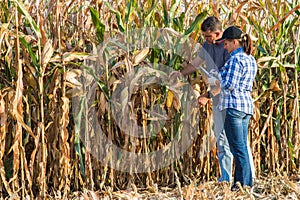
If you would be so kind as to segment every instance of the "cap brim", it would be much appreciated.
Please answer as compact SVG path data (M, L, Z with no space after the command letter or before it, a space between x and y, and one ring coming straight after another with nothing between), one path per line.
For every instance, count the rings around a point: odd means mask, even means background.
M215 44L217 44L217 45L222 43L222 41L223 43L225 39L221 39L223 38L216 40L215 39Z
M227 38L221 38L214 41L218 42L222 42Z

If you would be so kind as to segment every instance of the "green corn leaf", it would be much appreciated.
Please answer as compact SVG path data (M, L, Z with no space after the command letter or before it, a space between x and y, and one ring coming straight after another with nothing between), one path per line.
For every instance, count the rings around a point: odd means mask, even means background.
M180 0L175 0L175 1L171 8L170 9L169 13L171 21L174 17L177 9L180 4Z
M155 3L154 2L150 10L146 16L144 22L144 27L150 24L149 23L149 22L153 12L156 7L158 2Z
M111 41L111 44L114 45L123 50L126 52L130 51L129 50L122 42L115 41Z
M267 55L268 54L266 50L260 45L257 47L258 50L263 53L263 55Z
M169 66L173 66L171 67L175 68L175 64L178 59L179 56L175 54L174 53L171 59L170 58ZM176 70L177 70L177 69L176 68Z
M82 64L81 67L82 67L86 70L87 70L89 74L93 76L93 77L97 82L97 83L101 90L104 94L108 101L110 100L110 98L108 90L106 86L98 77L95 73L93 69L87 66Z
M100 19L99 14L94 8L90 7L89 6L90 10L90 11L93 23L96 28L96 35L98 39L98 42L101 43L102 43L104 39L105 25L102 23L101 23Z
M288 143L289 151L289 157L290 157L293 164L294 166L295 164L295 157L294 155L295 147L292 141L293 141L294 136L294 132L292 128L294 126L290 124L289 125L289 131L288 129L289 133Z
M159 57L160 51L163 51L156 48L153 48L151 52L150 61L152 64L153 62L153 67L156 68L157 68L159 60Z
M294 26L295 28L295 25L298 21L299 23L299 18L294 18L291 22L288 28L288 29L287 33L291 33L293 28ZM287 38L289 35L290 34L287 34Z
M184 22L183 22L185 17L185 13L181 13L181 15L179 17L175 18L174 17L173 23L175 27L175 30L179 32L183 32L184 26Z
M20 36L19 38L21 43L24 45L30 56L32 60L33 64L36 68L39 73L41 69L40 70L40 66L37 58L35 54L32 50L31 46L30 45L24 38L25 37Z
M279 68L280 72L286 74L286 69L282 63L281 62L277 62L279 63Z
M189 28L185 31L184 35L186 36L191 34L192 32L198 28L200 24L207 15L207 11L205 11L197 15L196 19L194 21Z
M298 72L300 72L300 45L298 45L295 50L295 65Z
M132 12L132 5L134 2L133 1L135 0L129 0L127 3L125 14L125 19L124 20L125 24L128 24L129 22L129 18Z
M94 79L95 81L96 79L97 83L107 99L108 100L110 100L110 98L108 90L105 84L100 80L96 74L93 69L81 63L75 62L77 63L73 62L68 62L68 64L71 64L81 67L87 71Z
M165 3L163 3L163 21L166 27L169 27L170 26L169 21L169 12L168 11Z
M32 28L36 34L38 38L41 38L41 34L39 28L31 16L26 9L23 3L18 0L12 0L16 5L16 6L21 14L24 15L29 22Z
M83 161L83 155L81 149L79 133L80 134L81 125L81 121L83 117L83 111L85 107L86 96L81 96L80 101L80 105L78 106L80 110L79 110L78 114L75 119L75 137L74 142L75 150L79 158L80 162L80 167L84 176L86 176L85 169Z
M10 15L9 11L4 4L4 3L2 0L0 3L2 11L4 12L5 22L6 23L7 23ZM10 6L10 1L8 1L9 3Z
M122 32L126 31L125 30L122 19L121 14L120 12L115 10L109 3L109 2L106 1L104 2L107 7L115 14L116 14L117 21L119 30Z

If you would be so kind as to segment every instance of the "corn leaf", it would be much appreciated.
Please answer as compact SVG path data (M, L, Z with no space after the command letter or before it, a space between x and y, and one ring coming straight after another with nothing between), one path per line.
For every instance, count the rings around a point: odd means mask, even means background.
M83 155L81 150L80 137L81 126L81 122L84 117L83 112L86 107L85 105L86 99L86 97L85 96L81 96L80 98L79 107L78 105L79 110L77 114L77 116L75 116L75 137L74 142L75 150L79 158L80 162L80 167L82 172L84 176L86 176L84 164L83 159Z
M129 23L129 19L132 12L132 5L134 2L134 0L130 0L127 2L125 14L125 19L124 20L125 24L128 24Z
M299 9L300 9L300 5L297 5L296 7L291 10L282 18L268 31L271 32L276 29L279 28L282 23L292 14Z
M169 12L170 18L170 20L174 20L173 19L176 13L176 10L178 10L178 6L180 5L180 0L175 0L175 1L171 7Z
M79 65L84 68L91 76L92 74L92 76L97 82L97 83L107 99L108 100L110 100L110 98L108 90L105 84L100 80L96 74L93 69L85 65L81 64Z
M115 14L116 14L117 21L119 30L122 32L126 31L125 30L122 19L121 14L120 12L115 10L109 3L109 2L106 1L104 2L107 7Z
M300 59L300 47L298 46L296 50L295 60L295 64L298 74L300 71L300 63L299 65Z
M184 34L185 36L189 35L194 31L197 29L198 29L200 24L207 15L207 11L205 11L201 13L197 15L197 16L190 26L185 32Z
M32 28L36 34L38 38L41 38L41 34L39 28L31 16L26 9L24 5L21 1L17 0L11 0L12 3L13 1L16 5L21 14L23 14L29 22Z
M99 14L95 9L90 6L90 11L93 23L96 28L96 35L98 39L98 42L101 43L102 43L104 39L105 25L102 23L101 23L100 19Z
M4 12L5 22L6 24L8 22L9 16L9 11L4 4L4 1L1 1L0 3L2 11ZM8 4L10 8L10 1L8 1Z
M154 4L154 1L150 10L146 16L144 20L144 27L147 27L149 24L149 22L152 16L153 12L155 9L158 3L159 2L155 2Z
M183 32L184 28L184 23L185 13L181 13L181 15L179 17L175 18L174 17L173 23L175 27L175 30L181 32Z
M88 53L82 52L67 52L62 55L63 61L64 62L69 62L75 60L83 60L85 59L92 58L92 55Z
M170 26L169 17L169 13L167 7L167 3L166 5L167 1L163 1L162 6L163 4L163 21L165 26L168 27Z
M19 35L20 42L24 45L30 56L32 60L33 64L37 69L37 71L41 72L40 71L40 65L38 59L36 55L33 51L30 45L25 39L24 37L20 36Z

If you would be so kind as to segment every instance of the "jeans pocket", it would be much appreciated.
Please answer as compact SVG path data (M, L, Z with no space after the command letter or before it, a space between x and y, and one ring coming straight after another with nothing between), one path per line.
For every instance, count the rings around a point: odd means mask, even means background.
M235 109L229 108L226 109L226 114L231 117L238 118L244 118L246 115L246 113L239 111Z

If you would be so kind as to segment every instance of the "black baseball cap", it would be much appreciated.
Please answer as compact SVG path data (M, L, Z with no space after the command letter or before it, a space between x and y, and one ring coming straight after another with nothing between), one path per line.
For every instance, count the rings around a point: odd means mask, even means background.
M216 41L221 41L227 39L240 39L242 34L241 28L240 30L237 26L231 26L227 28L223 33L221 38Z

